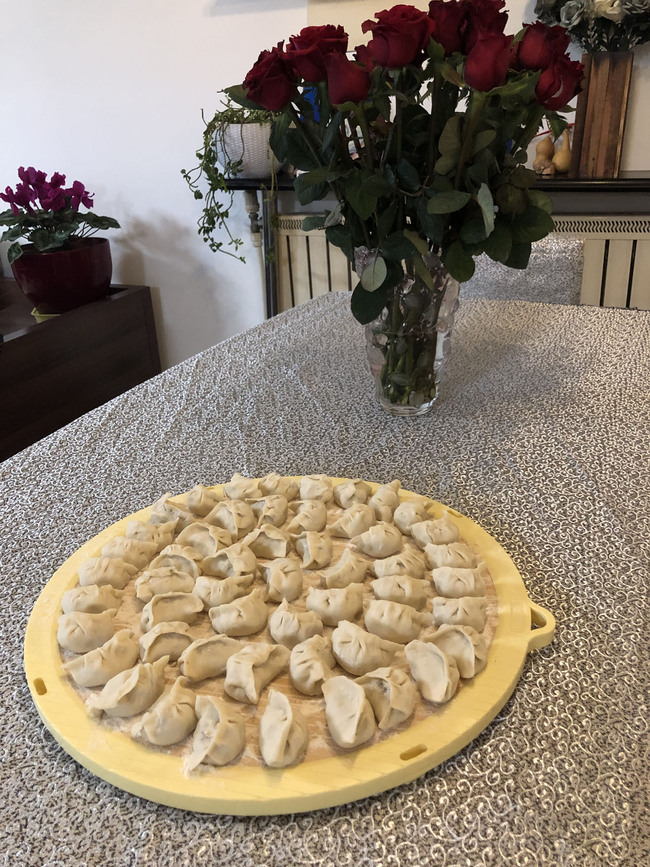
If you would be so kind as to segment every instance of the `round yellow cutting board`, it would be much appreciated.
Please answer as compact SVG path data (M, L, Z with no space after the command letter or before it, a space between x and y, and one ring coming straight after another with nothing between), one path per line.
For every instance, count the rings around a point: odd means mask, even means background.
M498 621L485 668L464 686L451 701L422 721L378 743L349 752L279 770L235 763L220 768L208 767L188 777L183 774L180 757L152 749L92 719L64 671L57 639L57 624L63 593L77 584L79 566L115 536L124 535L127 520L148 520L149 508L121 520L86 543L57 570L40 595L30 616L25 639L25 670L32 697L46 727L73 758L101 778L126 791L164 805L201 812L234 815L268 815L309 811L353 801L411 781L460 751L488 725L511 696L521 673L527 653L551 643L555 628L554 616L528 598L519 572L503 548L475 522L435 501L428 501L436 515L447 509L457 523L463 540L473 547L485 562L492 577L498 603ZM422 498L400 490L401 499Z

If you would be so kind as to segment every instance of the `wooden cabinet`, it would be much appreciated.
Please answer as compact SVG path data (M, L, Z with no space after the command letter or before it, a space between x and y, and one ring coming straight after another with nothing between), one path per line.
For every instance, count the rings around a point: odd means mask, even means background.
M31 314L31 305L12 280L0 280L0 461L5 459L83 414L161 371L149 286L113 286L108 297L40 323Z

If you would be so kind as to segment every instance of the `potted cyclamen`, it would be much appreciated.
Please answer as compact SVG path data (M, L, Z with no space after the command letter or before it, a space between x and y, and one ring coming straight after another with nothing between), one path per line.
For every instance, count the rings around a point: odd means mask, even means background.
M66 175L53 173L49 182L45 173L32 167L17 170L20 182L13 191L9 186L0 196L11 207L0 214L0 226L6 227L0 240L12 242L8 249L8 259L18 286L41 314L62 313L106 296L109 290L112 273L112 261L108 239L91 237L96 231L120 227L116 219L78 210L82 207L93 208L93 197L79 180L65 188ZM26 239L29 243L20 245L18 239Z

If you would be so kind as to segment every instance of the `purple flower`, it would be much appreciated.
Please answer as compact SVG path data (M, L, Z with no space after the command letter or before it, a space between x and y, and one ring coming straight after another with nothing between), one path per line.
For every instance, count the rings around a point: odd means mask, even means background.
M37 171L33 166L26 169L21 166L18 170L19 179L28 185L35 187L43 186L46 182L46 174L41 171Z
M69 205L75 210L79 210L80 203L89 208L93 207L93 202L92 198L93 194L88 193L83 184L78 181L74 181L72 186L64 191L66 196L69 197Z
M48 185L41 192L39 199L40 204L44 210L56 211L61 210L66 207L67 203L65 192L62 188Z

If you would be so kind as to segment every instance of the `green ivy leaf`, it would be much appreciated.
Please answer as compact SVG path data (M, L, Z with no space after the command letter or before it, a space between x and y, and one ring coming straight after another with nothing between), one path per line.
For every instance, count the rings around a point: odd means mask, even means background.
M471 198L471 194L458 190L450 190L437 193L430 198L427 205L427 209L430 214L445 214L454 212L463 208Z
M473 258L465 249L459 241L454 241L445 253L443 252L442 261L452 276L461 283L466 282L473 276L475 269L475 263Z

